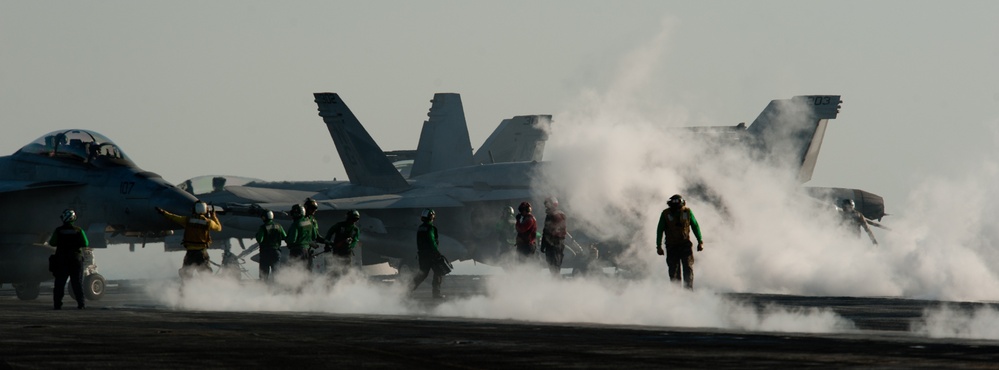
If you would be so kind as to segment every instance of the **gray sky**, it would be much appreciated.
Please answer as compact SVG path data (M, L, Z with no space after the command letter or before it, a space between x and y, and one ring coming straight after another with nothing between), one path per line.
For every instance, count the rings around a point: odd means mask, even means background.
M653 70L640 74L644 86L634 98L646 114L684 115L690 125L726 125L752 121L770 100L808 94L841 94L845 102L839 118L831 122L811 185L861 188L885 196L889 213L902 213L911 187L927 178L961 176L997 159L995 148L999 118L999 2L987 1L764 1L744 2L592 1L373 1L339 2L169 1L28 2L0 0L0 120L6 129L0 140L0 152L10 153L47 132L67 128L93 129L111 138L144 169L157 172L173 183L204 174L231 174L273 180L317 180L346 177L334 147L312 101L312 92L338 91L383 149L413 149L434 92L461 92L474 148L478 146L502 119L521 114L555 114L555 125L572 126L558 119L587 91L600 91L616 83L628 59L644 52L657 54Z

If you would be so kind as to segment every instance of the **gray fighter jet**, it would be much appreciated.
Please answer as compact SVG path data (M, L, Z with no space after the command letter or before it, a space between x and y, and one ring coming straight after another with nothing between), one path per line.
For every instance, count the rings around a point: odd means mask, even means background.
M191 211L196 198L165 181L158 175L140 168L114 143L104 136L92 131L74 129L51 132L26 145L12 155L0 158L0 283L13 283L19 299L34 299L38 296L40 282L54 278L48 270L48 257L54 253L54 248L45 244L53 230L60 225L59 216L64 209L73 208L79 216L76 225L86 229L91 248L106 248L105 234L162 237L177 227L154 211L157 206L176 213L185 214ZM100 299L105 282L90 258L85 270L84 291L88 299Z
M264 209L283 211L309 197L317 200L320 208L317 214L322 229L342 220L345 210L360 209L364 265L386 262L396 265L414 262L413 234L419 222L419 213L424 208L436 208L441 232L441 251L452 259L494 260L510 248L499 243L495 231L503 209L527 200L535 204L548 193L531 188L531 178L551 164L540 162L551 116L522 116L503 122L507 130L526 130L527 135L494 133L476 153L471 152L458 94L436 94L416 152L383 152L336 93L316 93L315 97L320 115L329 129L350 181L292 183L247 181L238 178L214 177L210 188L206 178L192 180L192 189L210 189L195 192L200 198L233 209L244 208L243 215L233 214L223 220L233 238L250 238L261 222L245 214ZM811 178L828 120L836 118L840 107L840 97L822 95L772 101L752 124L718 127L682 128L678 133L710 138L728 145L740 145L759 161L788 162L802 184ZM879 196L853 189L816 189L815 193L862 196L865 202L857 202L859 210L873 218L883 217L883 201ZM567 253L564 267L588 261L587 248L577 248L578 253ZM605 242L600 254L603 259L613 260L619 249ZM413 160L409 166L399 166L399 158ZM705 198L711 198L711 189L700 189ZM528 138L521 143L515 138Z
M441 250L451 258L487 261L505 252L492 233L503 208L528 200L536 204L548 192L531 188L532 178L551 164L533 161L497 163L469 162L465 156L467 146L459 141L459 150L449 154L450 164L418 172L416 163L408 179L400 174L336 93L316 93L315 97L322 117L330 132L349 177L350 183L339 183L313 196L320 204L319 217L322 225L330 225L340 219L344 210L361 209L365 263L374 263L382 261L403 262L412 258L412 240L421 208L435 208L441 229ZM828 120L836 117L840 107L840 96L799 96L791 99L772 101L752 124L726 127L684 129L691 135L712 135L717 139L744 146L749 154L762 161L789 162L803 184L811 177ZM286 209L290 204L264 203L257 206L273 209ZM616 250L601 250L602 256L613 260ZM572 266L575 262L573 256L567 255L565 265ZM452 160L460 154L462 160Z
M743 123L733 126L688 127L678 129L692 135L708 136L710 140L721 146L740 145L757 161L768 161L791 169L801 185L811 180L829 119L837 118L842 102L839 96L797 96L787 100L773 100L749 127ZM834 187L802 187L804 193L836 207L845 199L855 200L857 210L870 220L880 220L886 215L883 198L875 194L858 189ZM691 182L695 185L687 191L703 196L710 201L715 197L710 189L706 189L696 181Z
M457 168L483 164L541 161L551 122L551 115L523 115L503 120L479 148L473 153L470 143L462 102L459 93L437 93L432 100L427 119L424 123L416 150L401 150L382 152L392 165L394 175L401 175L406 179ZM243 249L238 255L232 254L239 259L254 252L255 245L246 246L244 239L252 239L261 222L255 215L265 206L276 212L287 211L293 203L300 203L307 198L326 199L337 197L336 192L343 192L349 197L357 191L350 181L279 181L271 182L240 176L210 175L192 178L180 184L180 188L211 204L220 206L229 211L219 216L225 227L223 231L213 234L217 242L213 247L226 250L227 256L233 248L229 239L234 239ZM165 241L166 251L183 250L176 235L168 238L155 239L115 238L116 243L129 243ZM386 233L380 221L369 217L362 217L361 226L369 238ZM342 218L342 213L324 211L319 213L321 232ZM379 263L386 260L371 252L365 255L365 264ZM459 257L466 255L464 248L457 248L451 253ZM394 261L399 259L399 252L387 254Z

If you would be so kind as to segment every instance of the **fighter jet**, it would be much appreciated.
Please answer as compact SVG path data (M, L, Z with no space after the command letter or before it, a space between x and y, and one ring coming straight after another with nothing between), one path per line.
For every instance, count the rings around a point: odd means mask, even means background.
M780 164L794 171L793 175L802 185L808 182L812 177L829 119L835 119L840 111L842 102L839 96L796 96L789 100L773 100L749 126L742 123L732 126L715 126L678 128L689 134L707 136L720 146L741 145L757 160ZM845 199L854 200L858 211L871 220L880 220L885 216L884 199L878 195L858 189L834 187L818 187L802 186L804 193L836 207ZM710 190L700 186L696 180L692 193L708 193L707 198L712 198Z
M413 160L406 177L375 142L340 97L334 93L316 93L315 100L347 172L350 181L298 183L291 189L291 183L251 183L227 185L216 196L230 201L226 206L247 206L251 209L285 210L309 197L317 200L321 209L316 213L322 227L341 221L346 210L357 209L362 213L361 225L364 264L387 262L396 265L414 262L412 239L422 208L436 208L441 232L441 250L452 259L494 260L509 249L498 242L494 230L504 209L527 199L536 204L547 194L531 187L532 178L552 164L539 161L550 123L551 115L517 117L507 125L532 127L536 136L528 141L530 149L509 151L507 156L496 156L503 151L481 148L473 155L468 144L467 131L456 95L436 95L417 150L407 156ZM751 125L687 128L680 129L691 135L705 135L742 146L759 161L787 161L801 183L808 181L814 168L828 120L836 118L840 108L840 97L822 95L772 101ZM249 237L260 223L254 217L224 220L228 230ZM567 254L564 266L571 267L587 257L580 247L580 253ZM883 201L874 194L867 193L868 204L878 206L883 216ZM599 255L612 260L617 252L616 248L604 248ZM212 194L197 194L203 199L211 199Z
M479 148L472 153L463 106L459 93L436 93L433 98L416 150L399 150L383 152L397 172L407 179L452 169L482 164L541 161L551 122L551 115L523 115L503 120ZM229 239L234 239L243 249L236 257L240 258L254 252L255 245L246 246L245 239L252 239L261 222L256 216L265 206L280 213L289 209L291 204L300 203L307 198L326 199L337 197L336 192L344 192L349 198L356 190L350 181L278 181L270 182L247 177L223 175L208 175L192 178L180 184L179 188L186 190L200 199L228 210L219 217L225 226L224 231L214 234L217 243L213 246L229 252L233 247ZM363 217L360 225L367 230L366 234L379 235L384 233L382 225L375 219ZM164 241L167 252L182 250L177 236L161 239L145 238L142 242ZM329 226L343 218L341 213L329 218L324 210L319 214L321 227ZM115 238L116 243L138 243L137 239ZM381 263L383 258L365 258L365 264ZM460 256L466 253L461 249L452 252ZM370 252L366 256L376 256Z
M432 171L414 171L408 179L398 172L340 97L334 93L316 93L315 97L320 115L330 132L351 182L330 188L315 197L320 203L319 215L328 225L338 220L345 209L359 209L368 223L362 240L367 261L411 259L413 231L417 225L419 211L424 208L436 208L441 231L441 250L451 258L469 258L481 261L496 257L503 252L492 231L503 209L525 200L538 201L546 192L531 188L532 178L551 164L533 161L463 165L466 160ZM751 125L709 129L687 129L694 135L714 130L720 139L737 141L759 160L791 161L801 183L810 179L828 120L836 117L840 107L840 96L799 96L791 99L772 101ZM288 206L279 204L259 204L267 208L282 208ZM613 251L602 251L602 255L613 258ZM566 265L573 265L573 256L567 256Z
M187 214L197 199L162 179L158 174L142 170L113 142L99 133L78 129L54 131L26 145L12 155L0 158L0 283L13 283L18 298L28 300L38 297L40 282L54 278L48 270L48 258L56 249L45 244L54 229L60 225L59 216L64 209L74 209L79 217L76 224L86 230L91 248L106 248L105 234L162 237L177 227L154 211L157 206L176 213ZM88 299L99 299L104 291L105 279L99 274L91 254L85 271L84 290Z

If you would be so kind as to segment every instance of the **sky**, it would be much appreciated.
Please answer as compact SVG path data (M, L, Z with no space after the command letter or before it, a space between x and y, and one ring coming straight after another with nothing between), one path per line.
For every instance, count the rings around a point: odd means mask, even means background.
M711 290L793 294L890 296L958 300L999 300L999 228L999 77L999 3L991 1L709 1L362 1L350 2L170 1L27 2L0 0L0 151L10 153L50 131L72 128L94 129L115 141L138 165L175 183L200 175L225 174L272 180L326 180L347 177L311 94L337 91L384 150L414 149L434 92L461 93L473 148L479 146L502 119L529 114L555 115L546 158L566 163L565 178L587 185L589 192L563 199L578 211L572 218L602 222L594 197L634 208L640 217L642 253L650 254L656 211L685 183L665 163L694 163L708 183L729 195L734 224L704 205L692 204L707 233L709 252L698 255L699 286ZM749 124L771 100L822 94L843 96L841 115L830 122L810 186L854 187L884 196L892 232L877 231L881 245L876 251L864 240L848 243L818 225L831 222L827 215L800 217L776 173L730 157L738 166L698 162L702 147L662 135L662 127ZM542 319L515 314L530 307L508 307L487 317ZM821 331L843 325L821 311L805 318L823 322ZM149 262L171 275L181 256ZM446 310L482 313L481 302L462 302ZM636 283L637 296L662 293L644 280ZM656 318L659 306L634 298L636 309L649 309ZM616 310L595 308L582 314L611 318ZM991 310L970 322L988 322L999 314ZM927 317L927 331L950 313ZM680 311L667 323L674 326L688 316ZM374 299L369 307L403 307ZM175 305L205 309L200 303L170 301ZM520 286L497 287L498 298ZM709 305L725 312L729 303L712 301ZM756 313L748 315L764 322L775 315ZM595 297L616 290L595 286ZM710 293L698 294L695 301L713 300ZM607 302L621 301L621 295L605 294ZM125 263L139 271L152 265ZM745 322L734 327L768 327ZM697 303L679 309L699 310Z
M385 150L414 148L434 92L462 93L473 148L480 144L502 119L523 114L555 114L555 127L583 93L609 89L629 56L654 44L658 60L643 77L645 85L637 96L639 109L687 118L680 125L728 125L752 121L770 100L810 94L840 94L845 102L840 116L830 124L811 185L861 188L886 197L888 213L904 213L910 188L924 175L956 176L975 167L982 157L994 158L999 97L999 26L992 17L999 5L988 1L935 2L929 1L758 2L584 1L507 2L453 1L296 2L292 4L249 1L186 2L0 2L0 120L6 128L0 146L9 153L50 131L67 128L94 129L115 141L138 165L176 183L198 175L229 174L272 180L321 180L346 177L328 133L317 114L312 92L338 92Z

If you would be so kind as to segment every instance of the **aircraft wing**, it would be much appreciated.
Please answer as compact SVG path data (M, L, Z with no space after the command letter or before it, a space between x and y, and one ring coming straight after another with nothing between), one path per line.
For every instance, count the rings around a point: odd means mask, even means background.
M370 209L406 209L460 207L464 204L449 196L441 194L433 194L413 196L402 196L394 194L381 195L336 199L332 200L320 201L320 204L326 204L334 207L338 209L357 209L361 210Z
M317 193L313 191L304 191L281 189L276 189L247 186L228 186L225 190L230 192L234 196L258 203L293 203L309 197L313 196Z
M66 181L44 181L40 182L32 181L0 181L0 194L6 194L15 192L47 188L74 187L84 185L83 183Z
M416 196L402 196L394 194L332 199L317 200L320 210L347 210L351 209L364 210L407 209L436 208L460 207L464 204L447 195L439 194L432 194ZM266 209L277 210L289 210L294 203L263 203L258 205Z

